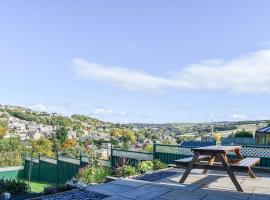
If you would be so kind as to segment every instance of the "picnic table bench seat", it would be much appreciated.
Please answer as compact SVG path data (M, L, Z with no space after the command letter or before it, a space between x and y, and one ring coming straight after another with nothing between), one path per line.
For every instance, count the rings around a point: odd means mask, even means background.
M249 169L249 168L254 166L255 165L260 162L260 158L250 157L246 157L248 158L245 158L236 163L235 163L230 166L234 169Z
M193 157L186 157L188 158L179 159L174 161L175 164L178 165L184 164L188 164L192 161ZM200 155L198 159L198 161L206 160L210 159L210 156L204 155Z

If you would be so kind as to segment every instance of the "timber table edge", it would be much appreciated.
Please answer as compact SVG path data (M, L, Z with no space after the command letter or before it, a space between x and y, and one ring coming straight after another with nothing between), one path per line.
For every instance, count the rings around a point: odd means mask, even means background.
M207 146L203 147L191 148L192 151L196 152L200 152L217 153L225 153L234 151L241 150L242 147L240 146L218 146L212 145L214 146Z

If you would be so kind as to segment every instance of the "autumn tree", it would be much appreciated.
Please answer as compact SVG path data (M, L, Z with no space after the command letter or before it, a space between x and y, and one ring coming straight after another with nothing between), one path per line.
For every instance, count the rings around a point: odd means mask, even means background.
M143 150L147 151L148 152L152 152L153 150L153 145L152 145L148 143L144 145L143 146Z
M5 135L7 131L7 125L6 121L0 120L0 139L4 138Z
M37 156L39 155L47 157L53 157L55 155L52 150L53 144L49 139L41 138L42 139L34 140L30 141L31 146L32 148L32 152L33 156Z
M77 143L76 139L72 138L73 139L69 139L65 140L64 144L64 148L68 149L71 148L75 147L77 144Z

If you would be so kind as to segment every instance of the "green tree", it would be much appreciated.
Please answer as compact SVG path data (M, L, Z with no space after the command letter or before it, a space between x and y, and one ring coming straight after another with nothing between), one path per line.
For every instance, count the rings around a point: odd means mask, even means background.
M234 136L235 137L253 137L253 136L252 132L248 131L247 132L244 128L243 130L239 131L236 132Z
M0 139L4 138L4 137L6 133L6 129L4 127L0 125Z
M42 138L38 140L34 140L30 141L30 142L32 149L33 156L37 156L39 155L49 157L53 157L55 155L52 150L53 144L50 140L43 138Z
M21 143L19 138L9 138L7 139L0 139L0 167L14 166L18 166L22 164L22 156L21 156L24 151L25 150L23 145Z
M149 144L145 144L143 147L143 150L150 152L154 151L153 150L153 145Z
M0 139L2 139L5 135L7 131L7 122L6 121L0 120Z
M63 146L68 137L68 131L65 127L61 127L57 129L56 132L56 137L59 141L62 146Z

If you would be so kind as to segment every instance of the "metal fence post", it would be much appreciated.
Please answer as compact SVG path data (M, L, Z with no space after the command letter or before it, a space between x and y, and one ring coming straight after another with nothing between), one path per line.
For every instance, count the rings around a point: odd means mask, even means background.
M38 155L38 180L41 180L40 175L40 164L41 166L40 159L40 152Z
M113 166L113 145L111 143L111 147L110 160L110 168L114 167Z
M80 167L82 167L82 153L80 151Z
M57 151L56 156L56 184L60 183L59 182L59 175L58 170L59 166L58 164L59 162L58 161L59 157L58 159L59 154Z
M153 158L155 161L156 157L156 140L154 140L153 143Z

